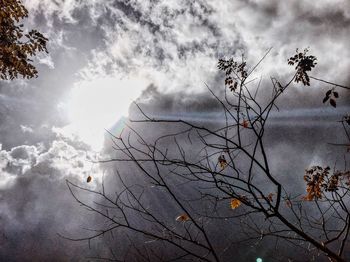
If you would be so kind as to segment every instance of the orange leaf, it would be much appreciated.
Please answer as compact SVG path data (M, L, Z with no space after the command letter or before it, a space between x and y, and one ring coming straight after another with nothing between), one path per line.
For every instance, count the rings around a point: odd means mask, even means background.
M92 178L91 176L88 176L87 181L87 183L91 182Z
M241 201L238 199L235 198L231 200L230 205L231 209L235 209L241 205Z
M302 200L307 201L312 201L314 198L315 197L314 194L310 193L306 194L308 195L302 197Z
M176 221L183 222L190 220L189 216L187 214L183 214L181 215L177 217L176 216Z

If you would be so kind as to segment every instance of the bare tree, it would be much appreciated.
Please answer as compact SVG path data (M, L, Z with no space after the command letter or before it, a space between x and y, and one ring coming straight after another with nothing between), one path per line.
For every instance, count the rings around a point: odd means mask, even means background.
M119 137L111 134L116 157L99 161L99 163L117 163L118 167L115 176L117 186L103 184L96 191L67 180L68 188L77 202L105 219L106 224L85 237L68 239L79 241L91 240L113 232L130 239L133 246L122 254L114 250L112 260L123 260L132 257L136 260L184 260L217 261L225 260L225 252L233 247L270 238L275 240L275 245L290 245L308 253L310 258L322 256L332 261L345 261L344 251L349 242L350 219L349 198L350 173L348 169L339 170L318 166L308 167L305 174L306 192L303 197L290 191L290 187L282 182L279 176L271 172L271 160L268 156L264 137L270 113L278 110L277 101L292 84L300 82L304 85L310 85L310 79L325 82L333 87L327 92L323 102L329 102L334 108L339 95L336 89L347 87L316 78L309 75L316 63L316 57L308 54L308 50L300 51L288 60L289 64L295 67L295 72L286 83L271 76L270 98L263 100L258 98L263 90L251 80L254 72L268 54L270 49L255 66L249 68L244 60L219 60L218 68L226 73L225 88L222 97L208 87L209 91L221 106L224 117L223 126L206 126L192 121L152 118L137 105L143 117L139 120L132 120ZM147 138L137 131L137 123L159 126L174 125L169 130L180 130L161 135L154 140ZM347 142L339 146L349 146L349 116L344 116L339 122L343 126ZM83 200L79 195L84 192L95 197L93 203ZM229 238L224 228L234 230L235 238ZM157 205L159 197L164 207ZM195 145L197 154L192 154ZM267 93L265 86L263 92Z

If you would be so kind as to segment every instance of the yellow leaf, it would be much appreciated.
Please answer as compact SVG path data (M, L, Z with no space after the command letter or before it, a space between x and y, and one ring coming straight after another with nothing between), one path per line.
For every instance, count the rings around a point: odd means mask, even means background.
M219 164L221 168L222 169L223 169L227 166L227 162L224 155L220 155L218 159Z
M179 216L176 218L176 221L183 222L190 220L189 216L187 214L183 214Z
M231 209L235 209L241 205L241 201L238 199L235 198L231 200L230 205Z
M88 176L87 181L87 183L91 182L92 178L91 176Z

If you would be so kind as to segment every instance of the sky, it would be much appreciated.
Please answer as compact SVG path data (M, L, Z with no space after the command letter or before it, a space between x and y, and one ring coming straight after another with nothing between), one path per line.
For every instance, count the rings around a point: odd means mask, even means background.
M132 0L126 1L22 0L29 12L29 18L24 21L27 28L36 28L47 37L49 54L40 54L34 60L39 72L38 79L6 81L0 83L0 259L10 261L44 261L53 256L60 260L84 261L85 252L93 254L106 244L101 241L89 251L85 243L72 243L62 240L56 233L77 232L78 236L86 220L90 220L90 215L73 200L66 186L66 179L83 183L90 174L94 178L90 187L99 186L105 169L90 160L109 152L105 130L120 130L127 118L135 112L131 102L137 101L152 114L170 118L185 118L211 123L218 108L205 85L218 92L222 91L224 76L217 69L217 59L245 55L248 64L255 64L270 47L272 50L255 73L257 77L287 79L294 71L286 62L296 49L310 48L310 53L318 57L318 64L312 76L349 86L350 52L348 45L350 38L350 2L346 0L299 1L225 0ZM272 117L270 138L273 142L269 150L275 157L273 166L278 170L285 166L288 152L303 152L292 159L304 163L300 170L323 159L333 159L329 149L323 145L316 146L325 139L341 139L333 131L338 114L349 112L349 95L341 90L336 113L321 101L329 86L312 80L310 88L295 84L280 102L281 111ZM141 128L142 132L152 132Z

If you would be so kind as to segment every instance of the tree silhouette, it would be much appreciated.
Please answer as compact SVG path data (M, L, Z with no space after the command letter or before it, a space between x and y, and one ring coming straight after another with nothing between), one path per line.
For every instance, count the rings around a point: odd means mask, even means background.
M225 117L223 126L208 127L191 121L154 118L145 113L141 107L137 105L143 117L139 120L131 120L133 124L142 123L159 126L164 124L175 126L167 130L173 130L152 140L141 135L134 126L129 125L120 136L111 135L113 144L117 157L99 161L99 163L113 162L127 169L117 169L115 178L117 187L102 183L101 188L96 190L67 181L68 188L78 203L106 220L106 225L85 237L76 238L64 237L76 241L90 240L117 231L120 235L127 234L126 239L131 239L132 247L127 252L121 253L112 252L114 261L130 259L151 261L178 260L223 261L228 248L269 238L292 246L315 257L324 256L332 261L345 261L344 248L349 244L350 218L349 202L350 170L333 170L329 167L313 166L307 168L304 177L306 190L303 196L295 195L277 174L273 174L270 167L272 161L266 151L264 136L270 115L277 107L276 102L292 84L300 82L305 85L310 85L310 78L325 82L309 75L316 62L316 57L307 54L308 50L299 52L288 60L289 64L295 66L295 72L286 83L271 77L271 96L265 102L258 99L262 90L251 86L249 79L257 67L270 51L254 66L249 69L243 57L241 61L219 59L218 68L226 74L224 94L221 98L209 88L208 89L221 107ZM349 147L349 117L345 116L339 121L343 126L347 142L341 145ZM227 241L221 224L225 224L225 228L237 231L237 241ZM339 97L334 88L348 88L325 81L333 86L331 93L326 93L327 97ZM81 197L82 192L94 196L92 203ZM159 198L167 211L163 212L155 203ZM192 144L198 147L197 154L191 154ZM142 241L137 242L137 235L141 235ZM136 167L140 172L136 173L132 166Z
M19 24L22 19L28 17L28 11L19 0L2 0L0 3L0 75L1 79L10 80L17 78L20 76L27 79L37 77L37 71L35 67L32 63L31 57L35 56L38 52L47 51L46 44L48 39L36 30L32 30L27 33L23 31L24 24Z

